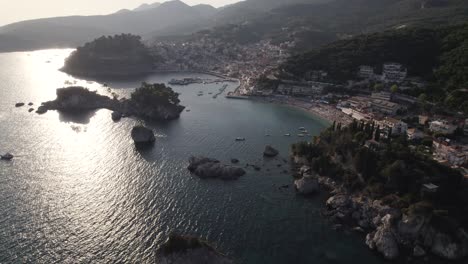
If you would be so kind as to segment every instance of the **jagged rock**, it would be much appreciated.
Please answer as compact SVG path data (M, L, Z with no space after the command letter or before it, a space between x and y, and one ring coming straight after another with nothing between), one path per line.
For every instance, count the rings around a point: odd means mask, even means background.
M387 259L391 260L396 259L399 255L399 249L397 241L393 233L392 226L392 216L388 214L381 219L382 224L378 227L375 233L371 233L367 235L366 240L366 244L372 249L376 249Z
M418 257L422 257L426 255L426 251L421 247L422 246L416 245L413 250L413 256Z
M299 193L305 195L313 194L318 192L319 188L318 180L316 178L308 177L304 177L300 179L295 181L294 183L295 187L298 192Z
M233 180L237 179L242 176L247 172L241 168L222 164L217 160L204 157L192 157L189 159L189 163L188 169L193 173L201 178L219 178L223 180Z
M425 217L418 215L411 216L405 215L404 214L402 219L398 224L398 231L399 235L407 239L413 240L414 239L418 237L426 221Z
M119 121L122 117L122 113L121 113L117 111L113 111L115 112L112 112L111 117L113 121Z
M232 260L217 251L206 242L194 237L186 237L172 234L166 242L159 247L156 253L158 257L158 263L163 264L233 264Z
M350 202L349 197L345 195L341 194L339 194L329 198L326 202L327 207L332 209L336 209L341 207L345 207L349 206Z
M21 103L17 103L16 102L15 107L21 107L25 105L25 103L19 102Z
M312 171L311 167L305 165L303 166L299 169L299 174L303 176L305 175L303 174L311 174L312 172Z
M240 162L238 159L233 158L232 160L231 158L231 163L236 164Z
M279 154L278 150L277 150L271 146L269 145L268 144L265 148L264 152L263 153L265 157L275 157Z
M137 126L133 128L131 132L131 136L137 146L141 146L148 145L154 143L156 139L155 138L153 131L149 129L142 126Z

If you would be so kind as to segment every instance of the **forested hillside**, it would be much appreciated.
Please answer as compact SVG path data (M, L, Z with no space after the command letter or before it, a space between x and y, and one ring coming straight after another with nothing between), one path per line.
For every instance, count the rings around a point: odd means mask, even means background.
M360 65L368 65L376 67L377 71L381 70L382 64L386 62L398 62L407 66L409 75L422 77L430 83L426 89L417 91L413 96L418 96L423 93L432 101L443 103L455 110L468 112L468 97L465 89L468 88L468 77L466 73L468 69L468 25L461 25L434 29L428 28L418 28L393 30L360 36L345 40L338 41L319 49L295 56L282 66L283 72L287 75L289 74L295 78L301 78L310 70L324 70L328 72L331 79L340 82L356 78L357 70Z

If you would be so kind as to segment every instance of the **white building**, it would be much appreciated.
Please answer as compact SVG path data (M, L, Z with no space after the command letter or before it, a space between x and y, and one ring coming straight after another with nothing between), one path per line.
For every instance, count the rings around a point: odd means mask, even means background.
M389 83L401 83L407 76L407 69L402 65L398 63L387 63L383 65L382 81Z
M437 120L429 123L430 125L429 127L430 131L437 133L446 134L453 134L454 132L457 128L458 127L454 125L449 123L449 122L442 120Z
M388 127L391 131L392 135L401 135L407 133L408 127L408 125L404 122L403 121L392 118L386 118L383 122L384 125Z
M433 143L434 150L433 153L434 158L440 162L447 162L453 166L460 166L468 161L468 147L454 144L448 139L440 138L434 140Z

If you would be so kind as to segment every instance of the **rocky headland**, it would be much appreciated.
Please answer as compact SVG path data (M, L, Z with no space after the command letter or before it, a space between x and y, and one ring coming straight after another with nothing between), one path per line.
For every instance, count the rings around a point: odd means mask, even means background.
M366 246L382 254L385 259L403 261L428 261L433 258L445 260L466 260L468 253L468 234L465 220L464 197L466 185L459 182L457 173L412 154L412 158L407 158L412 166L420 166L431 172L430 179L440 186L436 191L426 190L424 177L414 183L407 177L413 177L417 168L406 166L404 171L392 172L396 161L388 160L388 168L378 162L380 158L394 156L398 159L411 154L405 147L399 146L398 154L392 149L370 150L350 135L361 132L359 127L350 127L339 130L331 127L312 143L301 142L292 146L292 159L295 166L296 188L299 193L312 194L319 188L330 193L323 210L323 215L333 223L336 228L348 228L364 234ZM401 181L406 180L399 185L393 181L393 177ZM379 173L379 165L384 167ZM414 189L406 189L414 184ZM389 141L382 144L393 144Z
M111 117L116 120L123 116L133 116L148 120L171 120L179 118L181 113L185 107L179 104L178 94L171 89L163 84L151 84L143 83L141 87L136 89L132 94L130 99L122 99L120 100L101 95L94 91L91 91L83 87L70 87L57 89L57 97L55 100L43 103L36 112L42 114L50 110L55 110L63 112L78 113L102 109L107 109L115 112Z

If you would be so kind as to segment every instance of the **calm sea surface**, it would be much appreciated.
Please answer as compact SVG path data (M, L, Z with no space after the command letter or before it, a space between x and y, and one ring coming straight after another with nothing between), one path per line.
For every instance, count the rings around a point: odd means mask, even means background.
M55 99L55 90L68 81L97 90L103 94L110 94L99 82L76 79L58 71L70 50L49 50L32 52L0 54L0 153L10 152L19 157L10 162L0 161L0 263L156 263L155 251L171 232L197 236L207 240L239 263L349 263L352 259L363 263L381 263L380 258L366 248L361 237L353 233L333 231L330 224L320 217L324 197L304 198L296 195L292 187L293 178L283 171L290 168L282 159L287 158L289 145L298 140L297 129L303 126L316 136L327 124L303 112L286 107L241 100L227 100L223 95L214 100L209 92L216 93L222 84L196 85L172 88L181 93L181 102L192 111L183 113L181 119L168 123L146 123L157 135L157 141L153 149L141 152L135 149L130 136L130 129L140 121L125 118L119 123L112 122L109 111L103 110L78 116L63 115L53 111L43 115L28 112L28 107L14 108L16 102L34 102L34 109L42 102ZM236 181L201 180L190 175L186 169L190 155L204 155L229 162L231 158L239 158L243 167L246 163L262 165L262 172L249 171L247 175ZM129 81L106 81L113 91L127 97L141 81L167 83L171 78L194 77L211 77L197 74L156 74L139 80ZM282 157L275 160L263 160L262 151L267 143L279 148ZM235 142L235 137L246 137L246 142ZM236 84L231 84L226 91L235 89ZM291 185L288 189L278 189L285 184ZM285 132L293 134L292 138L284 137ZM205 96L197 96L198 91L204 91Z

